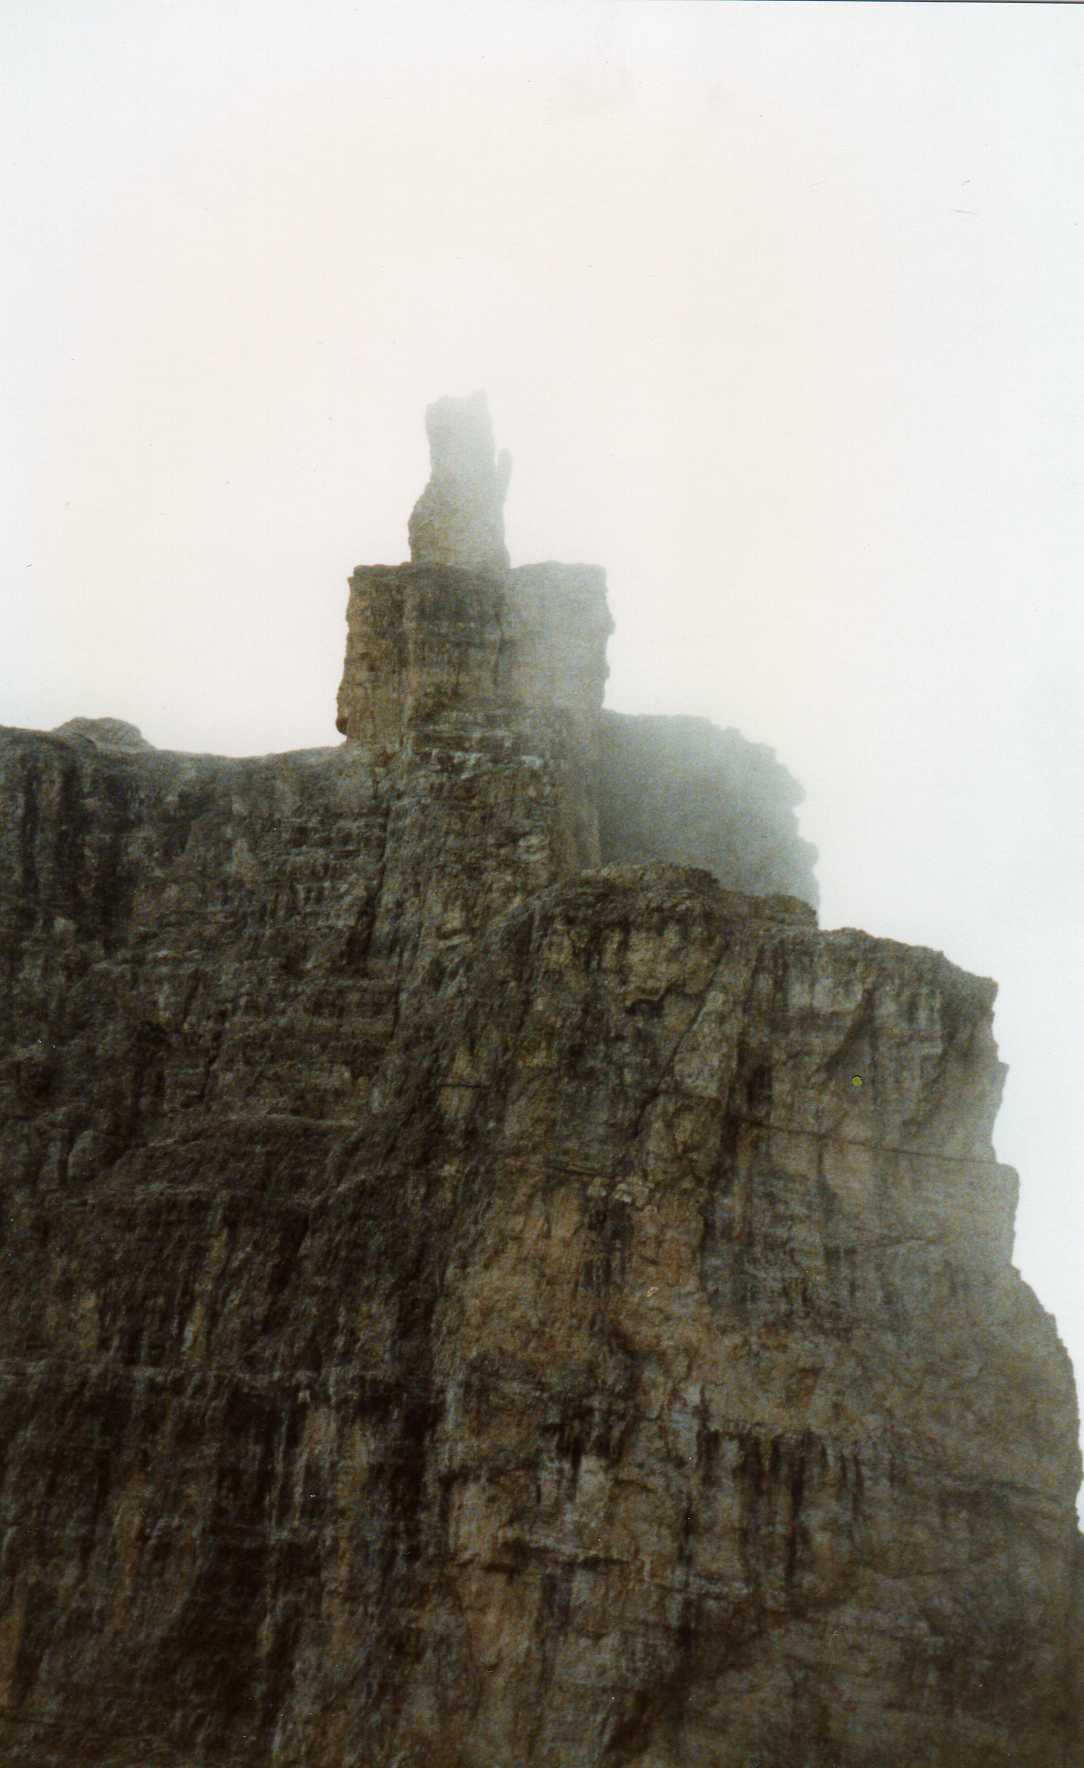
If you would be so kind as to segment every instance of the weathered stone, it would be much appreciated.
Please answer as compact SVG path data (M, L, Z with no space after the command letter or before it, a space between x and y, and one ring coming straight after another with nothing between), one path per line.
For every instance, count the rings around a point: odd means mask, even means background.
M431 476L410 517L409 530L412 562L500 572L508 567L509 556L504 543L503 508L512 463L506 450L495 459L492 425L484 391L465 398L444 397L426 408L426 425L431 457Z
M21 1768L770 1768L1078 1768L1084 1711L1084 1555L1073 1509L1080 1471L1073 1375L1055 1328L1011 1263L1016 1174L996 1161L990 1137L1004 1076L990 1032L995 987L931 952L849 930L819 933L787 775L734 733L604 717L597 747L607 619L601 574L549 565L506 574L416 565L354 574L338 748L240 761L105 744L85 732L0 732L0 1130L5 1281L0 1293L0 1761ZM720 872L792 887L755 895L683 863L599 865L621 844L659 860L710 857ZM740 850L742 767L749 801L752 861Z

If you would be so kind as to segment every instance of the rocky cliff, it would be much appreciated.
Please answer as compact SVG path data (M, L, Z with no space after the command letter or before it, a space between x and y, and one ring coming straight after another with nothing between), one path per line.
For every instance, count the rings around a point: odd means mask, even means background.
M769 754L730 734L601 715L608 617L600 571L471 556L472 517L447 542L454 557L363 569L352 578L338 748L240 761L156 752L116 719L0 736L2 1297L0 1305L0 1761L29 1768L912 1768L1075 1768L1082 1758L1084 1572L1073 1507L1080 1471L1073 1376L1053 1324L1011 1264L1016 1175L996 1161L990 1137L1004 1075L990 1034L994 987L927 950L816 926L810 854L793 827L794 784Z

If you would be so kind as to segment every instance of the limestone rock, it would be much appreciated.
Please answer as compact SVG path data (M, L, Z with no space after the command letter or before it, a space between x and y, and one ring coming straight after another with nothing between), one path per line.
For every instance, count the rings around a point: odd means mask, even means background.
M495 459L492 425L484 391L465 398L442 397L426 409L426 426L431 458L430 478L410 517L409 529L412 562L498 572L508 569L509 556L504 543L503 506L512 465L506 450Z
M338 748L240 761L120 746L78 733L0 732L0 1131L5 1281L0 1293L0 1761L22 1768L904 1768L1078 1768L1084 1724L1084 1554L1073 1507L1081 1470L1072 1372L1054 1325L1011 1263L1016 1173L997 1162L990 1137L1004 1078L990 1031L995 987L928 950L817 925L787 775L736 734L601 717L607 611L601 573L547 564L516 572L418 564L354 574ZM742 791L762 892L724 887L740 877ZM688 804L666 811L667 770Z

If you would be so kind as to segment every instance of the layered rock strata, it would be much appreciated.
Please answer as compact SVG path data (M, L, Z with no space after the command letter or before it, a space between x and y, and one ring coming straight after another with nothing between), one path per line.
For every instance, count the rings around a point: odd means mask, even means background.
M798 896L738 893L688 864L598 865L620 836L598 792L608 764L597 739L607 623L601 575L549 566L525 574L417 564L354 575L339 748L241 761L154 752L117 720L0 737L0 1153L5 1261L0 1318L0 1760L22 1768L839 1768L1076 1768L1081 1748L1084 1574L1073 1506L1080 1473L1073 1375L1054 1326L1011 1263L1016 1174L996 1161L990 1136L1004 1075L990 1034L994 987L931 952L849 930L823 932Z

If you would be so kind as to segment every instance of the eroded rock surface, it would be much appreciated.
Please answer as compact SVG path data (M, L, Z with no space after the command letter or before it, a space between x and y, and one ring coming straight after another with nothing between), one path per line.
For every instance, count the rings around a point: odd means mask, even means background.
M82 729L0 733L0 1159L5 1267L0 1300L0 1760L17 1768L879 1768L1077 1768L1081 1753L1084 1569L1073 1507L1080 1473L1073 1375L1054 1326L1011 1263L1016 1174L997 1162L990 1137L1004 1076L990 1032L995 987L933 953L851 930L819 932L801 871L788 894L738 892L689 864L600 865L617 834L597 739L608 622L601 573L545 565L507 574L417 564L354 574L338 748L240 761L104 743ZM629 833L664 861L688 858L688 816ZM725 876L740 805L697 836ZM674 745L638 728L628 740L650 785ZM726 734L715 790L736 794L742 741Z

